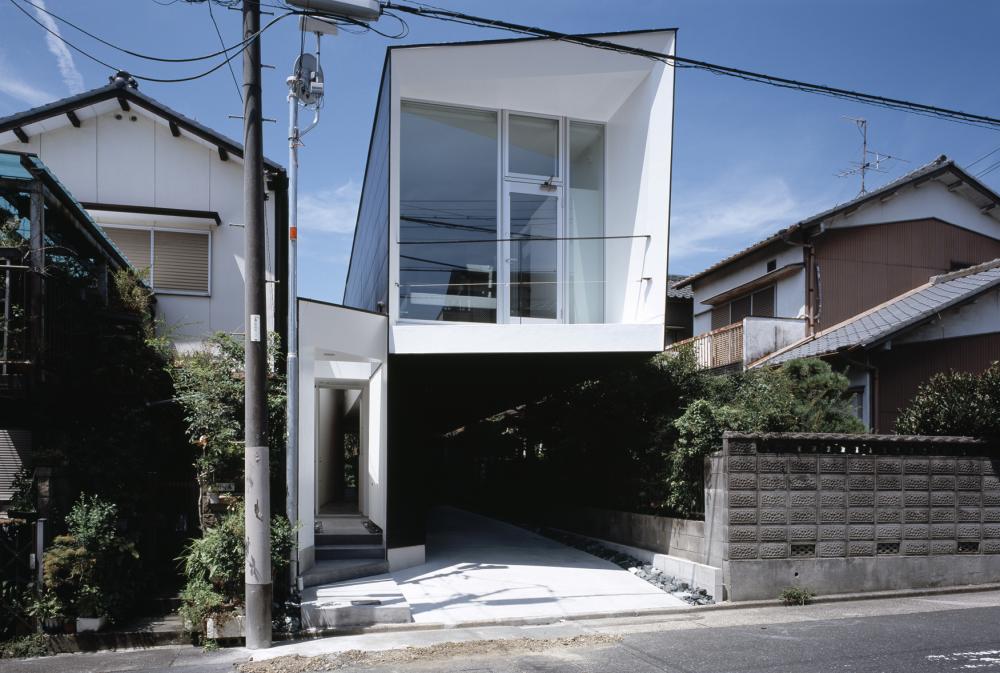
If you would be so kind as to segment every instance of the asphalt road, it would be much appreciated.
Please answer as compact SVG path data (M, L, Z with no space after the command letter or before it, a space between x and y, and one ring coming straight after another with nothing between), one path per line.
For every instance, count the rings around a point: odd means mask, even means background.
M422 658L387 665L342 670L412 673L511 673L515 672L674 673L772 672L789 673L932 673L1000 670L1000 592L817 605L806 608L766 608L683 613L672 617L563 623L541 627L473 630L472 639L510 638L543 638L596 635L618 638L609 644L548 648L538 652L518 651L481 655ZM166 647L135 651L70 655L18 661L0 661L0 673L71 673L123 671L154 673L230 673L236 664L247 660L248 652L240 649L206 652L190 647ZM312 641L319 650L348 647L369 650L459 640L460 631L440 630L399 635L383 634ZM287 670L279 660L259 663L261 673Z
M454 661L431 661L384 668L369 668L365 671L497 673L571 671L575 673L716 673L741 672L820 673L842 671L857 673L942 673L946 671L1000 671L1000 608L980 608L902 615L676 631L628 634L616 645L598 648L562 648L547 652L503 658L480 657Z

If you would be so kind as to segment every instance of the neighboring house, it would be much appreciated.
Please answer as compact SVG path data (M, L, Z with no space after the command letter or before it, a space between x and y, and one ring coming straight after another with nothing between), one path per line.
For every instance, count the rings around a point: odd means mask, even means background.
M693 290L689 284L683 287L677 287L687 276L670 275L668 280L665 333L665 346L690 338L693 333Z
M694 295L694 345L700 361L707 367L743 367L766 354L858 314L924 282L929 277L1000 257L1000 197L943 155L928 164L880 188L786 228L682 281L676 288L692 287Z
M674 83L672 69L653 60L546 39L521 39L390 48L382 75L343 306L300 299L300 425L299 542L303 584L316 584L346 576L416 564L424 559L426 507L432 502L448 502L461 478L457 464L440 460L442 434L605 370L663 350L667 283L667 248ZM672 54L675 31L657 30L599 36L619 43ZM511 482L502 500L513 503L522 485Z
M129 266L127 261L51 171L33 155L0 151L0 511L4 511L13 494L13 479L23 465L29 464L33 434L39 429L31 427L32 410L42 400L48 386L58 385L60 375L66 375L62 364L72 358L91 358L102 351L103 333L119 328L122 317L109 297L114 273ZM81 315L97 316L98 331L91 331L82 326Z
M858 416L875 432L892 432L899 412L913 397L919 386L936 373L952 371L981 372L1000 359L1000 258L951 273L934 276L928 282L794 344L752 363L751 367L774 366L797 358L820 357L829 361L839 370L846 371L852 383L852 393Z
M244 332L244 241L242 145L178 113L140 92L128 73L118 73L108 85L0 119L0 149L35 153L58 176L136 268L148 270L147 280L156 293L158 317L179 350L197 348L205 336L217 331ZM287 299L284 288L287 236L287 180L282 166L266 160L268 318L269 328L284 334Z

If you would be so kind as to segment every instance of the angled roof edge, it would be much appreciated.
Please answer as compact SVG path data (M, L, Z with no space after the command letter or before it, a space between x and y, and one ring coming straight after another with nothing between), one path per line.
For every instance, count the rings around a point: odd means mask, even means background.
M415 48L489 45L547 40L552 41L560 41L556 38L543 36L529 36L525 37L497 38L483 40L471 40L447 42L439 42L392 45L387 46L387 52ZM594 38L606 37L610 38L651 33L679 32L677 27L665 27L663 28L635 29L609 32L587 33L566 33L567 36Z
M944 154L934 160L876 189L855 198L809 217L782 229L762 240L713 264L704 270L689 276L676 287L685 287L700 279L779 241L787 239L793 234L806 228L820 224L824 220L841 214L848 210L852 212L875 200L915 183L919 184L936 178L946 173L953 173L962 182L967 184L1000 207L1000 195L972 176Z
M67 210L71 211L73 218L83 227L84 235L90 237L96 246L104 249L105 254L112 259L122 268L131 268L131 265L117 246L96 223L88 212L44 162L39 159L35 153L0 150L0 153L17 156L21 164L32 178L42 183L62 204Z
M852 323L941 283L969 276L1000 267L1000 258L955 271L930 277L927 282L846 319L815 334L804 338L766 355L749 364L748 368L766 365L768 361L819 339ZM870 347L881 343L911 328L918 326L930 318L942 312L971 301L982 294L1000 286L1000 279L996 279L979 287L970 289L964 293L931 309L899 322L890 329L869 340L862 340L851 346L814 354L809 357L821 357L860 347Z
M127 84L121 77L117 80L102 87L93 89L40 106L0 118L0 133L11 131L16 128L61 115L89 105L114 99L123 99L138 106L155 115L175 124L192 135L224 149L242 159L243 155L243 148L242 144L202 124L179 113ZM273 172L284 173L285 169L282 165L265 157L264 161L265 167Z

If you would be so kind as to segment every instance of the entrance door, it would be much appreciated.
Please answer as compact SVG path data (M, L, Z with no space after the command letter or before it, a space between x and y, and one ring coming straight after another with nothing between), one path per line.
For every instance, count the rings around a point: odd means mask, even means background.
M506 182L504 199L505 210L502 258L505 262L507 321L512 323L553 322L560 320L562 313L561 288L560 279L563 266L561 238L562 226L562 187L516 182Z
M563 205L564 175L562 154L564 130L562 120L556 117L507 112L504 117L506 127L504 151L503 224L501 254L503 269L501 277L505 282L503 318L510 323L555 322L563 319L562 300L563 254Z

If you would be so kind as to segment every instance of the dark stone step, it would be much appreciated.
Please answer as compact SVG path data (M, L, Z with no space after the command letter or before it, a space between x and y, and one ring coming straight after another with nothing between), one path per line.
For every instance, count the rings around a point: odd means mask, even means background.
M385 549L379 544L377 545L324 545L315 547L315 557L317 561L324 560L353 559L385 559Z
M347 534L325 533L320 533L315 535L315 543L317 546L340 545L382 545L383 542L381 533L351 533Z

